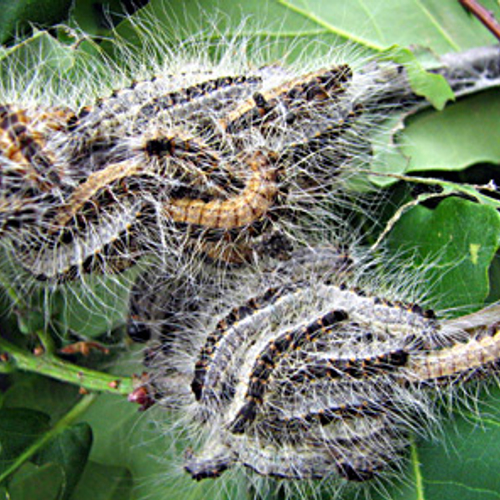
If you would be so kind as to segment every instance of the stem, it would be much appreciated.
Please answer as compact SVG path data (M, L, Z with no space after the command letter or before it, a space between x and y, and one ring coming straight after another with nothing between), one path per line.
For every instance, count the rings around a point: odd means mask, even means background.
M493 192L498 192L498 188L492 183L485 185L459 184L453 182L435 178L430 178L378 172L375 172L367 170L360 170L372 176L386 177L390 177L407 182L436 186L437 184L445 189L439 196L444 196L456 193L462 193L475 198L478 202L500 209L500 201L479 192L478 189Z
M54 425L54 427L39 438L29 447L22 453L16 459L0 476L0 483L2 483L8 476L14 472L34 455L49 442L73 423L81 414L85 412L90 405L96 398L95 394L83 396L76 405Z
M46 355L53 354L55 351L55 347L54 342L50 335L44 329L37 331L37 335L43 347L44 351Z
M425 498L423 480L420 468L420 464L417 447L413 438L411 444L411 461L413 468L415 484L415 487L417 495L417 500L424 500Z
M495 18L492 12L489 11L484 7L476 0L459 0L460 4L477 18L499 41L500 39L500 24Z
M12 344L4 339L0 339L0 349L8 355L10 363L19 369L34 372L62 381L77 385L88 390L125 395L129 395L134 389L132 377L121 377L85 368L66 362L47 352L39 356L35 356Z

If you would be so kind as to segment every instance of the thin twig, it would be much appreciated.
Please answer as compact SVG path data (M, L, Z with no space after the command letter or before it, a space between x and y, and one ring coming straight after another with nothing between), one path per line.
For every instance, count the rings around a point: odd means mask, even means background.
M494 36L500 41L500 23L496 19L491 11L488 10L484 7L476 0L459 0L460 4L474 15L479 21L483 23Z
M370 171L370 170L361 169L360 171L371 176L393 178L402 181L433 186L441 186L444 190L439 194L443 197L460 193L473 198L478 202L485 205L491 206L500 211L500 201L492 197L482 194L479 190L485 191L493 193L498 193L498 188L495 183L491 181L487 184L483 185L465 184L461 184L436 178L412 176L409 175Z
M425 194L419 196L415 199L401 206L395 213L387 223L385 228L379 236L374 244L369 248L373 251L378 248L387 235L406 212L411 208L420 205L421 203L430 199L436 198L443 197L443 193L431 193Z

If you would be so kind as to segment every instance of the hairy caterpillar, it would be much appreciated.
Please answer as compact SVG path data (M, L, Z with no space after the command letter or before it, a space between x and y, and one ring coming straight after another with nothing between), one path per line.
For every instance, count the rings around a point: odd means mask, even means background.
M231 474L228 470L245 470L255 485L255 475L278 480L277 485L291 481L297 489L306 488L309 481L319 480L324 485L384 478L387 471L401 468L413 433L425 435L436 425L435 403L445 387L455 388L461 382L480 379L486 374L495 373L499 359L499 308L497 304L471 315L448 321L412 302L404 302L404 285L398 283L395 291L382 294L374 287L368 264L327 247L293 255L288 263L294 270L288 274L284 266L264 271L241 272L240 281L218 300L232 304L228 312L219 304L213 308L221 312L214 322L212 312L198 314L199 319L188 327L173 338L162 337L157 353L148 357L151 380L149 389L162 405L175 412L179 427L187 428L194 449L186 451L184 469L193 479L200 480ZM162 298L155 290L157 311Z

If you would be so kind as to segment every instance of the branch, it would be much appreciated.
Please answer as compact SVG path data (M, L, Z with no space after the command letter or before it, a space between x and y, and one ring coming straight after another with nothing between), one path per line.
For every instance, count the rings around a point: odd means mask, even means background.
M476 0L459 0L460 4L466 9L474 15L483 25L487 27L490 32L500 41L500 23L497 21L492 12L489 11L484 7Z
M4 364L9 368L15 367L16 368L37 373L62 381L77 385L87 390L119 394L128 396L135 390L134 377L122 377L92 370L69 363L60 359L48 351L38 356L31 354L4 339L0 339L0 349L2 353L0 365Z

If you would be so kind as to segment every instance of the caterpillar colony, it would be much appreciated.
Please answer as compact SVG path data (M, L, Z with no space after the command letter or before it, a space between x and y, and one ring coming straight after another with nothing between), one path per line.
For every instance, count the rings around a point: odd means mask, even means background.
M194 450L186 451L184 470L195 480L220 477L227 469L244 469L250 476L276 478L288 484L336 478L352 483L380 477L384 470L398 468L413 433L425 433L426 422L433 419L435 390L493 371L500 358L500 313L498 305L455 320L442 319L412 302L402 286L385 295L367 278L374 264L358 258L356 248L343 253L335 245L344 232L343 207L363 209L363 196L346 191L348 180L369 163L373 134L391 115L423 104L410 87L405 67L386 60L343 61L333 54L289 64L251 64L245 56L244 43L237 38L221 42L214 62L205 54L189 55L187 48L163 46L161 63L135 62L130 74L110 61L89 64L74 84L58 85L56 77L41 83L20 77L15 65L3 80L0 113L0 241L7 256L16 263L21 277L53 286L90 275L116 275L140 261L151 265L131 292L130 329L149 328L156 333L156 349L148 350L149 383L132 396L142 401L155 400L173 412L181 426L192 430ZM499 83L500 51L494 47L446 57L435 72L444 76L458 95ZM337 229L330 246L324 242Z

